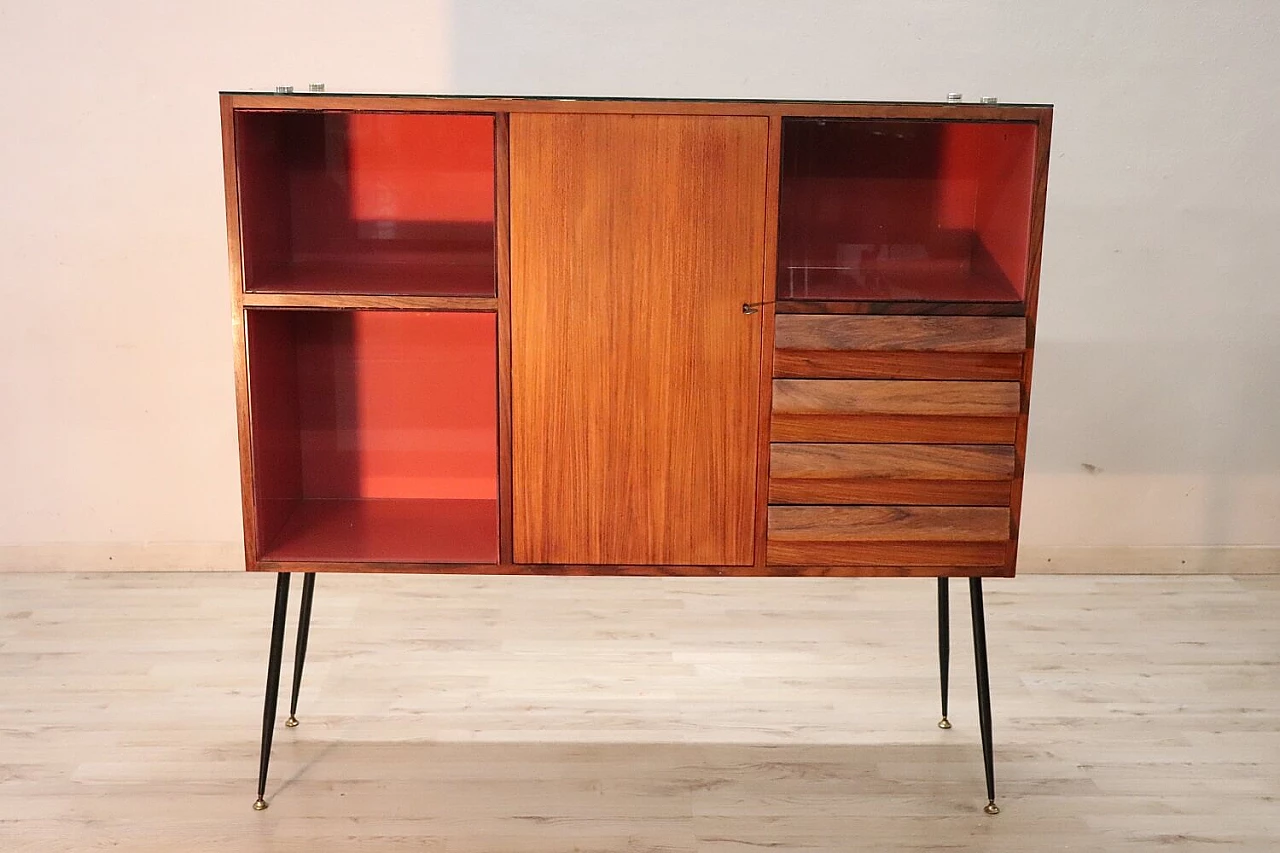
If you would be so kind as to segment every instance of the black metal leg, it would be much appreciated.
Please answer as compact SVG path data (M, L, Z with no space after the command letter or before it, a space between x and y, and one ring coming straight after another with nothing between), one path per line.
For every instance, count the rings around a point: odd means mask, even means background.
M299 724L296 715L308 640L315 581L315 572L309 572L304 574L304 580L298 624L290 710L290 715L284 724L288 727L295 727Z
M938 603L938 640L940 675L941 709L941 717L937 727L949 730L952 726L948 718L949 664L950 645L949 616L949 578L939 576L937 593Z
M278 698L290 577L289 573L281 572L277 577L274 617L271 636L264 708L258 796L254 804L254 810L265 810L268 805L264 798Z
M984 809L987 814L994 815L1000 811L995 801L992 718L988 661L983 601L982 580L979 576L970 579L970 591L979 713L988 802Z

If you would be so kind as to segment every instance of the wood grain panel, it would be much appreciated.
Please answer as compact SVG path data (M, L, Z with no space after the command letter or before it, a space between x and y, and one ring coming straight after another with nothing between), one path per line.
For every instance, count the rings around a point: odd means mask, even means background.
M769 512L769 541L890 542L918 541L939 542L1006 542L1010 535L1010 516L1008 508L987 507L848 506L771 506Z
M1005 543L966 542L849 542L781 541L770 538L768 545L768 563L772 566L853 566L860 567L913 565L945 567L936 574L947 575L959 567L985 567L991 569L991 575L1005 572Z
M1012 481L972 480L930 480L874 478L819 478L785 479L772 478L769 485L769 501L775 504L923 505L988 506L1010 506Z
M773 391L773 412L778 413L886 414L973 416L1017 416L1020 405L1019 384L1015 382L997 382L841 380L776 379Z
M885 478L959 480L1011 480L1014 474L1014 449L1010 446L988 445L848 444L775 444L771 448L771 476L776 479L819 478Z
M777 318L775 344L778 350L909 351L967 353L1013 353L1023 351L1026 341L1026 322L1020 317L940 317L788 314Z
M827 350L778 350L774 356L773 375L778 378L916 379L959 380L1021 380L1023 353L982 353L874 352Z
M781 442L854 442L1011 444L1016 438L1017 417L950 417L859 415L809 413L792 414L773 413L771 425L771 439Z
M513 507L515 560L534 563L743 564L753 562L761 340L760 315L743 315L741 305L762 300L768 121L762 118L512 114L510 119Z

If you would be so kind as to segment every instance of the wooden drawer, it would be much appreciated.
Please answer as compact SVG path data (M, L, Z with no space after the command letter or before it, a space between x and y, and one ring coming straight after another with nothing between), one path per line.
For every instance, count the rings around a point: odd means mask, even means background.
M775 323L775 349L791 351L896 351L959 353L1021 353L1026 347L1026 320L1019 317L924 317L906 316L778 314Z
M774 444L771 448L771 476L777 478L888 478L966 480L1007 480L1013 478L1015 461L1014 447L1008 446L855 444Z
M1027 336L1024 318L960 317L908 317L848 315L780 315L776 318L774 376L780 378L919 379L958 380L1020 380Z
M773 412L771 423L771 439L778 442L850 442L1012 444L1016 441L1017 418L1010 416L997 417L833 414L816 412L782 413Z
M891 566L936 567L946 570L974 567L1005 569L1010 551L1010 543L979 543L963 542L953 543L909 542L873 543L780 541L768 540L766 563L773 566L853 566L870 567Z
M770 506L768 537L770 541L835 542L1005 542L1011 537L1009 508L988 507L875 506Z
M823 504L1009 506L1015 465L1013 446L880 444L772 444L768 501L773 504Z
M773 383L773 413L785 414L905 415L920 416L1016 416L1020 409L1020 386L1018 382L837 380L775 379Z
M1019 380L1022 373L1023 353L957 353L813 351L778 350L775 354L773 375L777 378L917 379L962 380Z
M1010 509L991 507L883 506L770 506L766 561L773 565L816 565L1004 566L1010 547Z

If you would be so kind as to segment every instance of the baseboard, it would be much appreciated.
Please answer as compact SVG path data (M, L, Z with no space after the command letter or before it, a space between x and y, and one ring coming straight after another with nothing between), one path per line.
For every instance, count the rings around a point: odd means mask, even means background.
M0 545L0 572L71 571L244 571L243 546L238 542L112 542L108 543L47 543L27 545Z
M1022 545L1019 550L1017 571L1021 574L1280 574L1280 546L1040 546Z
M1022 546L1019 552L1018 573L1026 574L1280 574L1280 546ZM238 542L120 542L112 543L51 543L27 545L0 545L0 572L29 571L240 571L244 568L242 545Z

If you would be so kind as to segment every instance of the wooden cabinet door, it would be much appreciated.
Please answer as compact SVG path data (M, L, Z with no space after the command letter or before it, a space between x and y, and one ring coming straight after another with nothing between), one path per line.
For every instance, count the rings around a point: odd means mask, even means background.
M514 558L521 563L745 566L753 561L761 332L760 314L744 315L742 304L763 299L767 118L746 117L514 114L510 118L512 446Z

